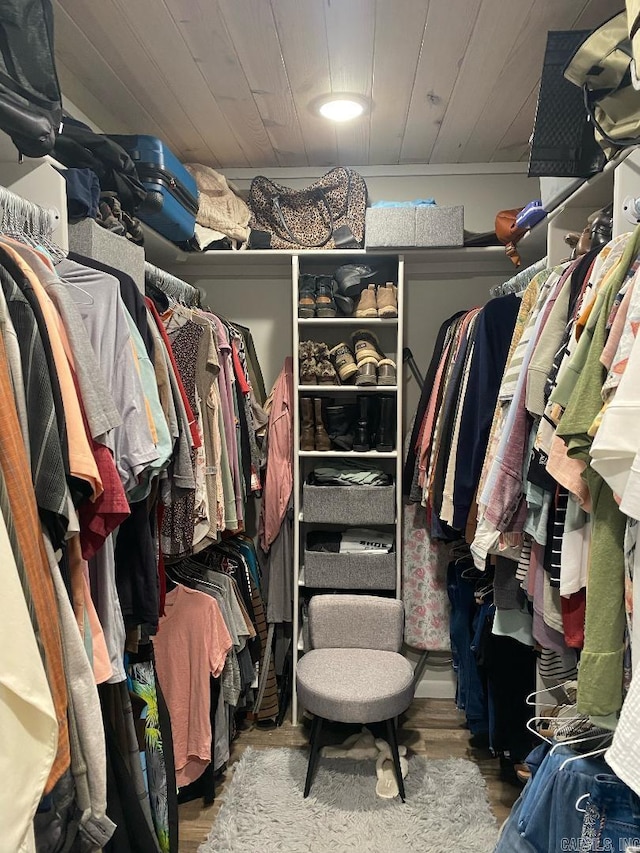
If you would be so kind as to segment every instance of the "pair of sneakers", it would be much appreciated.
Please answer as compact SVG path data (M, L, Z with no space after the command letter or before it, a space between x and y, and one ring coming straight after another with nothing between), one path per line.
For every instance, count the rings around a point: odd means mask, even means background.
M367 288L362 291L354 316L360 318L373 318L390 319L397 318L398 314L397 295L397 288L393 283L389 282L384 285L369 284Z

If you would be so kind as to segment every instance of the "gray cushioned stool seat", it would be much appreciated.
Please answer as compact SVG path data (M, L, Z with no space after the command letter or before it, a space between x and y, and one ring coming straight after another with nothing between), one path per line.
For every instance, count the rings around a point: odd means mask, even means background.
M324 648L311 650L299 661L297 669L297 686L300 702L306 710L325 719L348 723L371 723L391 719L405 711L412 701L414 692L412 667L408 660L396 652L354 648Z

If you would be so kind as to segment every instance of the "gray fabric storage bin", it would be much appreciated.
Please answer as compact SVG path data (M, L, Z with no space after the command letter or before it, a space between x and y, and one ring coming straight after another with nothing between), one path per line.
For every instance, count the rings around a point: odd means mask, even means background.
M464 208L460 206L445 207L431 206L417 206L416 210L415 247L459 247L464 245Z
M348 524L352 526L369 526L379 524L393 524L395 520L395 486L315 486L304 483L303 488L303 517L305 522L337 524Z
M305 551L304 575L305 579L305 586L324 588L393 590L396 585L396 553L372 553L346 554Z
M125 272L132 277L141 292L145 293L145 255L143 247L136 245L122 236L105 229L92 219L85 219L69 225L69 244L70 250L86 257L94 259L104 264Z
M406 247L415 246L416 232L416 225L415 208L370 208L366 209L365 232L365 247Z
M397 208L367 208L366 213L365 244L366 248L401 248L424 247L429 248L462 246L464 241L464 210L462 206L443 207L428 205Z

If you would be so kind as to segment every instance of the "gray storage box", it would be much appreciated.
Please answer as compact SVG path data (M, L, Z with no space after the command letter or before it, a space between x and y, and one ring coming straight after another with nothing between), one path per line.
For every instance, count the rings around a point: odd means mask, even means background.
M145 256L144 249L123 237L104 228L92 219L85 219L69 225L69 246L70 250L86 257L94 259L106 265L111 266L126 273L132 277L141 292L144 293L145 281Z
M366 212L365 248L413 248L418 247L429 248L462 246L464 241L464 208L460 206L449 207L429 206L422 205L402 208L368 208Z
M349 524L353 526L369 526L379 524L393 524L395 520L395 486L317 486L304 483L303 488L303 517L305 522L337 524Z
M418 206L416 210L416 234L415 247L462 247L464 242L464 208L460 206L447 207L429 206Z
M396 587L396 553L374 553L346 554L305 551L304 575L305 586L324 588L392 590Z
M365 248L383 247L388 248L399 248L415 246L416 234L416 218L414 206L405 208L370 208L366 209L365 232Z

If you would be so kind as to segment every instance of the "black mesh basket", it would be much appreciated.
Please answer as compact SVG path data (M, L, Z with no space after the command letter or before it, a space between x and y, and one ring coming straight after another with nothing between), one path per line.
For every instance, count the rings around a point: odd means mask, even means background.
M549 31L536 111L528 174L535 177L541 176L587 178L601 171L606 161L605 155L595 139L593 128L588 119L581 90L564 78L563 73L565 66L576 50L591 31Z

